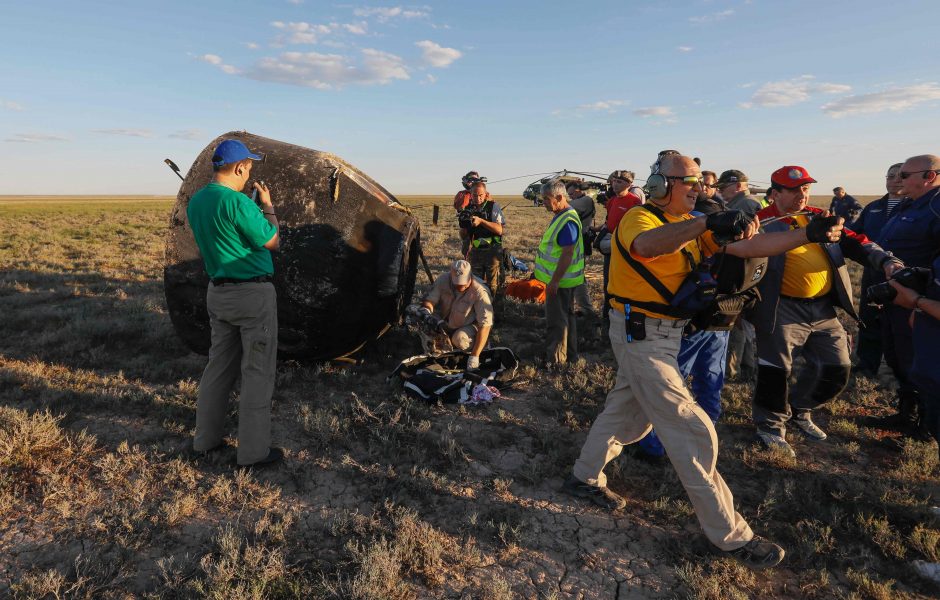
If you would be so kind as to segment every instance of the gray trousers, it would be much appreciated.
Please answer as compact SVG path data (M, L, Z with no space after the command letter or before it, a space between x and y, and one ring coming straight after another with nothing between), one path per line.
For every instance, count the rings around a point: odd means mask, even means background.
M835 310L829 298L811 302L803 302L780 298L774 331L757 328L758 378L754 396L752 417L758 429L784 436L788 419L808 418L812 409L838 395L847 383L851 363L846 333L836 316ZM793 352L798 346L807 365L798 373L793 389L788 389L793 360Z
M546 295L545 308L545 315L547 330L546 362L560 364L567 362L575 362L578 358L577 333L577 322L574 312L574 288L559 288L557 294L553 296Z
M195 451L205 451L221 443L230 394L237 378L241 375L241 388L239 398L238 439L237 462L242 465L252 464L268 456L271 439L271 401L275 380L278 330L275 287L270 282L217 285L209 284L207 302L211 328L211 345L207 364L200 382L197 405L194 447Z

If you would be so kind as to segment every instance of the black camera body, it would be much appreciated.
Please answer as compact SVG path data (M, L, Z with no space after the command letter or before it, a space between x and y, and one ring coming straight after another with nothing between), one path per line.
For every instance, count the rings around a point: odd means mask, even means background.
M462 229L472 229L472 217L478 217L485 220L485 212L482 207L476 207L469 206L457 212L458 225Z
M896 272L891 278L904 287L912 289L920 294L924 294L931 278L931 269L919 267L906 267ZM882 305L890 303L897 297L897 291L887 282L871 285L867 290L868 303L872 305Z

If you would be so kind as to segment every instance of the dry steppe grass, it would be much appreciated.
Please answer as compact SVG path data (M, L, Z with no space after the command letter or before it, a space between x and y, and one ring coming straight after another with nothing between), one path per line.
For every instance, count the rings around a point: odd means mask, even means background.
M729 384L724 393L719 467L754 530L785 545L788 557L779 568L756 574L711 553L672 468L640 461L628 450L608 467L611 487L629 498L626 510L612 515L558 492L614 377L611 354L604 346L585 351L581 363L554 373L536 367L543 329L541 307L509 301L495 336L524 359L516 384L491 406L468 408L420 404L384 383L385 375L417 346L397 330L363 353L361 365L280 363L274 402L275 440L289 450L283 467L248 473L233 470L234 448L200 459L189 453L197 384L205 358L188 352L172 332L162 294L163 238L172 199L38 199L0 200L0 313L0 595L21 598L359 598L929 598L938 593L909 571L910 560L940 558L940 525L928 512L937 484L935 446L907 441L898 452L883 435L859 425L861 415L886 412L892 393L890 377L854 380L842 397L822 410L819 421L832 435L820 445L793 438L798 460L752 445L748 384ZM419 209L426 252L434 270L440 272L460 247L447 197L402 198ZM520 199L504 198L508 246L528 262L549 215ZM600 258L589 259L591 293L600 304ZM443 206L440 226L430 226L432 204Z

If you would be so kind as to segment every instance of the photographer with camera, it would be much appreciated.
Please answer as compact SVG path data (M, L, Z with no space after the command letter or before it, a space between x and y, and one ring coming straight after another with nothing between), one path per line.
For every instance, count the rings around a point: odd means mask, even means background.
M472 276L470 264L464 260L457 260L451 265L449 273L442 274L434 282L431 289L419 304L409 305L406 309L406 322L417 328L426 353L432 354L454 350L467 351L470 355L466 366L471 369L479 366L479 357L486 344L494 322L493 311L489 292L479 279Z
M474 274L482 279L489 288L495 304L501 295L504 276L502 267L504 256L502 241L505 219L499 204L491 199L483 181L477 181L470 188L470 202L467 207L458 213L458 220L461 238L468 242L467 258L472 266Z
M455 194L453 203L455 210L459 212L467 207L470 202L471 194L471 188L474 183L481 181L485 183L488 179L485 177L481 177L477 171L470 171L461 178L461 182L463 189L459 191Z
M940 155L919 155L906 159L898 174L901 181L900 194L907 198L898 205L889 221L882 227L876 240L882 247L891 252L906 266L928 268L940 247ZM920 392L911 379L911 369L914 358L912 335L909 323L911 310L894 304L885 307L882 316L882 338L885 360L891 368L898 383L898 413L886 417L865 419L864 424L870 427L900 431L909 435L925 437L919 422Z
M840 308L857 320L851 297L852 288L844 256L889 274L899 267L899 262L863 235L844 229L842 237L802 245L778 256L770 256L766 274L758 286L761 297L752 312L752 322L756 330L758 365L752 408L757 441L769 448L778 448L795 457L795 453L784 437L788 421L811 441L824 441L828 435L812 421L811 413L813 409L837 396L848 383L851 365L846 332L837 318L835 307ZM757 214L758 219L767 221L764 232L783 232L810 228L821 222L843 222L842 218L808 206L811 185L816 182L803 167L786 165L771 174L771 196L774 203ZM806 365L793 390L788 389L795 348L800 348Z
M690 305L702 299L693 291L674 304L681 291L697 290L704 274L698 267L704 257L718 253L723 245L728 255L742 257L770 257L811 242L836 241L841 234L841 221L823 218L802 229L757 235L757 221L740 211L726 211L699 217L689 214L695 205L702 182L698 165L691 158L674 153L659 157L647 182L648 203L625 214L614 234L609 290L611 299L609 336L618 367L615 385L609 393L603 410L594 422L563 490L611 510L624 508L626 501L606 486L605 466L622 452L623 447L644 437L653 425L683 485L708 540L727 555L752 568L772 567L781 561L785 553L779 545L756 537L743 517L735 511L733 495L717 469L718 442L713 423L691 396L677 361L684 328L697 311Z
M485 177L481 177L477 171L470 171L461 178L461 182L463 189L457 192L454 197L453 204L458 216L467 208L471 201L471 189L474 184L481 181L485 183L488 179ZM469 246L470 238L462 238L461 251L461 255L466 259ZM485 199L490 200L488 192Z

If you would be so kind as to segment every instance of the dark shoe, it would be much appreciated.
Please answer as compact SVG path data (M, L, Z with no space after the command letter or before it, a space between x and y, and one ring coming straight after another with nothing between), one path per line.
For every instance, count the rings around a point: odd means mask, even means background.
M240 468L245 469L249 469L253 467L266 467L281 462L284 457L284 451L280 448L270 448L269 453L265 458L247 465L239 465Z
M898 413L882 417L865 417L862 421L863 425L870 428L887 430L891 431L906 432L913 430L915 425L912 415Z
M755 535L752 540L740 548L733 550L724 552L724 554L730 556L744 565L752 569L763 569L773 567L779 564L785 556L785 552L781 546Z
M575 496L589 499L600 506L609 510L618 510L623 509L626 505L626 501L620 496L605 487L594 486L583 482L572 475L567 478L562 487L562 491Z

